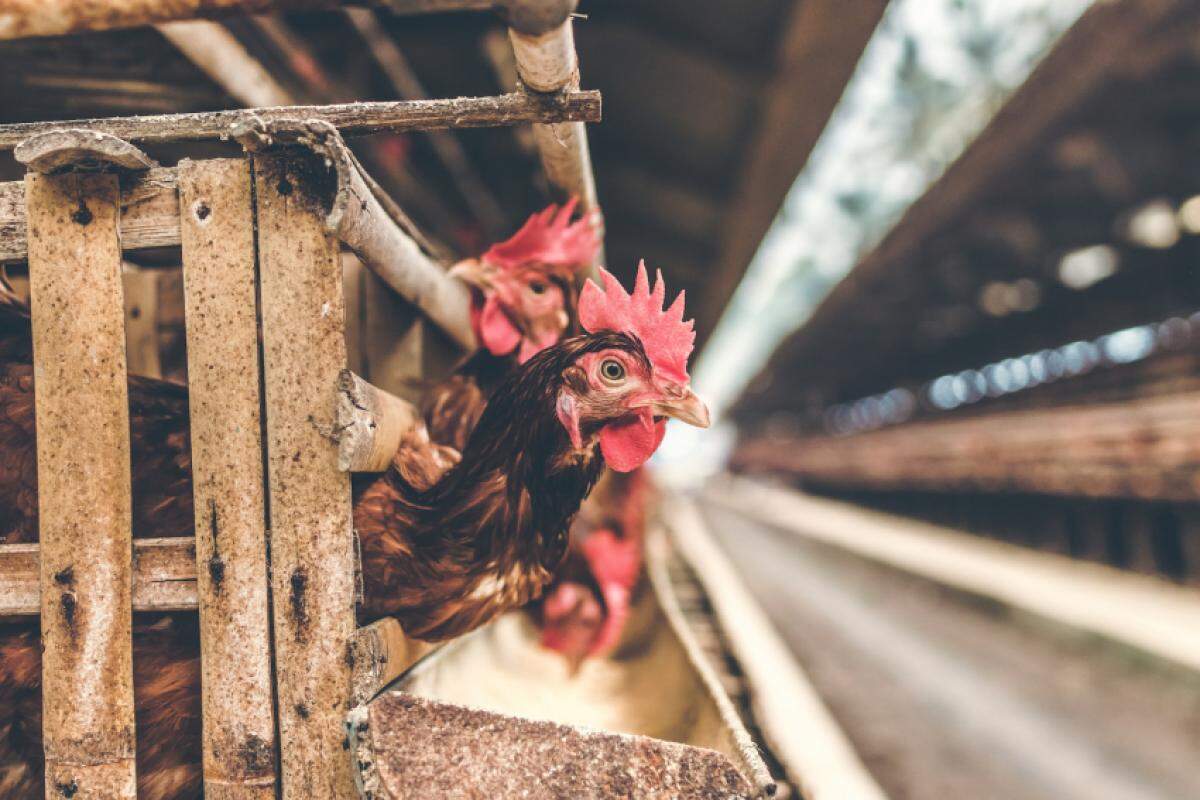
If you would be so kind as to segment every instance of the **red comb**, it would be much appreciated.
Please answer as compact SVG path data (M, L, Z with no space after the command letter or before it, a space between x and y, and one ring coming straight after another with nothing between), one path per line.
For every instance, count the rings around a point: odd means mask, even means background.
M640 340L653 367L670 379L682 383L688 383L687 361L692 351L695 337L692 321L683 322L684 292L680 293L670 307L664 310L665 290L661 270L656 271L654 290L650 290L646 268L643 260L640 264L633 294L626 292L616 278L601 267L600 272L604 285L603 290L591 280L587 281L581 293L578 310L579 319L584 329L591 333L606 329L630 333Z
M570 219L578 200L573 198L561 207L552 204L540 212L533 214L517 232L507 240L494 245L481 256L482 260L508 270L535 264L549 266L551 272L565 272L568 276L582 266L593 262L600 245L590 214L571 224Z

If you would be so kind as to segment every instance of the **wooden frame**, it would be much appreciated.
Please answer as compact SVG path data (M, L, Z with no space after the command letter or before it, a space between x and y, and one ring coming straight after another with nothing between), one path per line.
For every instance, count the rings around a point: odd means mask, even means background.
M267 573L267 530L263 472L263 438L260 414L258 322L256 299L255 225L249 165L245 158L181 162L179 172L182 250L185 292L192 468L195 515L195 554L202 657L203 764L206 788L224 798L273 798L275 794L275 721L272 706L271 646Z
M509 7L513 36L545 41L572 64L567 80L498 97L277 108L0 126L0 150L14 149L32 171L25 183L0 184L0 263L30 262L35 350L41 543L0 546L0 618L39 616L46 642L43 669L47 796L135 797L136 791L131 612L199 611L201 633L205 793L225 798L351 797L355 794L342 726L351 704L369 699L430 647L408 640L394 619L356 629L358 581L348 470L382 470L418 416L413 407L348 371L340 246L345 243L385 282L465 348L474 347L466 288L446 277L430 248L344 147L340 134L538 123L569 151L545 159L552 184L596 207L582 123L600 119L599 93L578 91L567 0ZM183 250L196 537L148 540L132 538L123 253L176 246ZM179 9L117 2L102 20L74 0L29 5L0 12L0 37L89 29L172 19ZM161 168L130 144L196 141L237 138L251 155ZM195 6L216 13L270 5L232 0ZM139 281L137 303L155 302L156 280ZM48 178L47 155L70 172ZM412 10L432 10L436 2L414 2ZM82 481L72 465L82 461L88 473ZM446 1L456 7L494 4ZM154 365L138 345L138 361Z
M48 176L32 173L27 177L34 368L38 376L36 402L39 504L43 722L46 796L78 794L84 797L132 798L136 797L131 596L132 503L121 252L118 236L118 183L112 174Z

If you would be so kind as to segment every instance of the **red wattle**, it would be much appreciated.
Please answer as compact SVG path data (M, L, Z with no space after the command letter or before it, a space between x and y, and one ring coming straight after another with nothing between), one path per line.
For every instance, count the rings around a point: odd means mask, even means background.
M517 348L521 338L521 333L504 311L500 302L494 295L485 300L476 322L477 331L483 344L493 355L502 356L510 353Z
M645 463L660 445L665 434L665 420L654 421L648 409L643 409L642 413L630 419L610 424L601 429L599 436L601 450L607 465L617 472L630 472Z

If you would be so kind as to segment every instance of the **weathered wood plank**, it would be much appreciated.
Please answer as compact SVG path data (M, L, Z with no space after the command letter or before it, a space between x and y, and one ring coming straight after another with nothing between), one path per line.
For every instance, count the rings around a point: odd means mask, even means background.
M185 160L179 166L182 249L185 293L193 486L196 514L196 557L202 657L203 765L206 797L226 799L275 797L275 742L271 668L263 449L260 409L254 226L249 163L246 159L217 159L197 162Z
M269 124L283 120L322 120L336 127L345 135L359 135L379 132L503 126L526 122L550 123L563 122L599 122L601 112L601 97L598 91L572 91L549 95L532 95L519 92L497 96L410 101L362 102L317 106L290 106L159 115L43 122L0 124L0 151L10 150L30 136L64 128L104 132L128 141L155 144L229 139L232 125L255 117Z
M559 22L575 5L574 0L556 0L544 3L517 2L513 0L370 0L220 0L109 0L99 3L94 0L8 0L0 12L0 40L66 34L138 26L175 20L335 8L352 5L382 5L395 14L413 14L504 9L525 28L532 31Z
M178 200L176 188L176 170L172 168L155 168L142 173L121 176L121 194L120 237L122 249L126 252L162 247L177 246L180 242ZM29 254L26 231L25 184L20 181L0 183L0 263L24 262Z
M1118 497L1188 501L1200 498L1200 393L1188 392L1123 402L1055 407L916 422L843 437L819 436L786 440L757 440L743 445L733 460L744 467L782 470L818 484L845 487L947 491L1014 491L1096 497Z
M128 369L131 374L154 378L162 378L162 372L158 338L157 320L160 272L142 269L126 262L123 267L123 278L127 359Z
M76 798L134 798L136 794L131 622L131 494L129 420L119 234L119 187L113 175L70 175L55 177L29 174L27 184L34 364L37 375L36 410L43 657L43 727L47 797L61 797L65 785Z
M351 642L355 629L354 548L348 474L338 471L333 387L346 363L344 305L337 243L327 232L320 198L306 182L314 167L305 157L255 156L255 172L266 401L271 532L271 565L283 798L354 797L354 786L341 728L351 697Z
M186 538L134 539L132 570L132 606L134 611L180 611L195 610L197 606L194 539ZM35 543L0 545L0 619L37 616L39 612L39 545Z

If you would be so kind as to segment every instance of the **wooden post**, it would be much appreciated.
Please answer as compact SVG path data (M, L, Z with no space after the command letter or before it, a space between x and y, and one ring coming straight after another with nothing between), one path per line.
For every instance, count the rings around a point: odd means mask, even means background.
M387 469L395 456L403 437L420 419L419 413L410 403L373 386L347 369L342 371L338 379L338 396L337 419L339 447L338 464L343 471L379 472Z
M131 493L129 423L118 212L119 196L117 177L107 174L48 176L30 173L26 180L36 398L42 642L43 731L47 797L84 799L135 798L135 739L131 647Z
M249 164L245 159L216 159L197 162L184 160L179 167L181 229L186 313L193 487L196 516L196 558L201 639L203 704L203 762L206 797L216 800L275 797L275 739L271 671L265 509L260 410L254 227Z
M578 197L582 212L596 212L595 223L600 227L599 207L586 130L583 122L534 123L533 132L547 179L565 197ZM569 17L549 31L523 32L514 27L509 30L518 72L523 83L533 91L547 94L571 92L578 89L580 77L573 35L572 21ZM602 249L597 258L597 264L603 260Z
M355 629L355 578L349 476L338 470L335 428L335 386L346 361L343 296L337 243L325 226L323 203L310 179L319 169L311 155L254 157L267 418L271 566L283 798L350 797L354 794L349 758L343 747L342 725L351 700L352 639Z

